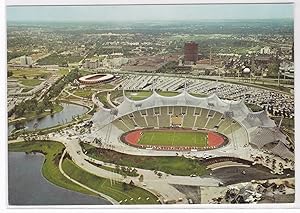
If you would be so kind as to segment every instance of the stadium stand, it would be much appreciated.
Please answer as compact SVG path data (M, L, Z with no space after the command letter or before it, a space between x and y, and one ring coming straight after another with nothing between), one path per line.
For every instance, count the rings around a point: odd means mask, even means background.
M201 115L197 116L197 118L195 126L197 128L204 128L206 123L208 119L207 115L209 111L210 110L204 109L201 110Z
M217 127L218 132L222 132L231 125L232 121L232 119L228 118L226 118L222 120L218 128Z
M202 110L201 108L197 107L195 107L194 115L200 115Z
M158 117L159 121L159 125L160 129L162 127L170 127L170 115L166 112L168 111L167 107L161 107L161 113Z
M174 113L172 114L177 115L181 115L181 107L177 106L174 106Z
M217 124L218 126L218 122L219 123L222 116L222 114L218 112L214 112L212 118L211 116L206 126L204 127L208 129L213 129ZM212 115L212 112L211 113Z
M131 118L127 115L126 115L122 117L123 123L124 121L124 124L132 130L133 129L135 129L136 125L132 119L133 118Z
M154 109L147 109L147 112L148 116L146 116L147 124L148 122L148 127L158 127L157 121L157 117L154 115L153 110Z
M192 128L194 124L195 118L197 118L193 115L195 108L193 107L187 107L187 112L184 116L183 123L183 127L188 128Z
M129 131L131 129L127 127L122 120L123 119L117 119L112 122L113 124L114 125L119 129L125 132Z
M145 122L145 117L140 115L142 114L138 111L137 111L133 113L134 117L133 119L136 124L140 127L147 127L146 120Z

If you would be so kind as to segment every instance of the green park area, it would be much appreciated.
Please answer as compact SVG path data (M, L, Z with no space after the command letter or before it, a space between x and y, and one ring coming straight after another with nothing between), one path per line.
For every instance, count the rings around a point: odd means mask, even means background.
M107 195L114 199L122 204L159 204L156 197L151 193L147 191L135 186L133 181L129 184L114 181L112 182L108 179L102 178L90 173L85 171L80 168L69 159L65 159L63 163L63 169L69 176L77 181L86 185L90 188Z
M79 186L63 176L58 167L61 156L64 149L64 145L58 142L50 141L36 141L32 142L21 142L10 144L8 146L8 150L12 152L40 153L44 154L45 158L43 165L41 170L44 177L49 181L61 187L72 190L90 195L95 195L95 194Z
M38 79L21 79L20 82L22 85L32 87L39 85L42 81Z
M25 118L26 120L30 120L36 118L41 118L46 116L52 114L59 112L63 110L63 106L56 102L51 102L48 98L44 98L41 102L39 102L35 99L25 100L27 101L22 102L16 106L15 111L16 118Z
M203 147L207 146L207 134L205 133L200 132L174 131L158 131L152 130L154 131L144 131L142 132L142 136L138 143L138 144L145 145L153 145L172 146L180 146L199 147Z
M76 89L73 91L72 92L74 95L79 96L85 98L91 98L93 93L95 92L93 91L92 90L88 88L83 88L85 89Z
M16 69L10 69L9 72L9 77L16 78L17 78L28 79L26 78L32 79L45 78L49 76L53 71L47 71L46 69L38 68L18 68Z
M123 201L122 204L159 204L155 195L147 191L135 186L133 182L129 184L117 182L111 184L110 180L96 176L82 169L75 164L67 157L63 161L62 167L65 173L72 178L83 184L84 184L93 189L109 196L118 201ZM25 152L26 154L33 153L44 153L45 159L41 170L44 177L49 181L61 187L82 193L95 196L96 194L74 183L62 174L59 169L59 163L64 149L64 145L58 142L52 141L34 141L29 142L21 142L9 144L8 149L12 152Z
M69 69L65 68L62 68L58 70L57 73L58 75L63 76L67 75L69 73Z
M150 170L157 171L165 172L165 173L177 175L186 176L194 174L199 175L204 175L207 171L205 166L196 160L186 158L178 156L177 157L161 156L157 157L149 156L141 156L131 155L125 154L110 150L100 148L96 148L90 145L86 144L82 144L82 147L87 151L87 155L91 157L104 162L116 164L122 166L133 167Z

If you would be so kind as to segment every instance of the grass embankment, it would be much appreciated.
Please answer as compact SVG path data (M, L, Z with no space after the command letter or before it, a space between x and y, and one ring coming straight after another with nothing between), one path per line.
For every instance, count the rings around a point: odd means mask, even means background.
M96 163L88 160L85 160L88 162L94 165L95 166L96 166L105 170L120 174L120 175L125 176L130 176L135 177L139 176L139 175L136 170L136 169L128 167L121 166L113 167L106 166L99 164Z
M108 103L107 96L107 92L101 92L96 95L96 96L101 103L102 103L104 108L109 108L107 109L114 108Z
M38 85L41 84L42 81L38 79L24 79L20 80L20 83L25 86L28 86L33 87Z
M156 197L151 193L147 191L133 185L124 183L116 182L111 184L109 179L102 178L85 171L80 168L69 159L65 159L63 162L63 170L72 178L76 180L81 183L83 183L89 187L93 189L109 196L117 201L122 201L121 205L122 204L159 204Z
M77 96L79 96L85 98L91 98L93 93L94 92L90 89L77 89L73 91L73 94Z
M200 147L206 147L207 145L207 133L197 132L191 132L169 131L143 131L142 137L141 138L138 143L138 144L147 145L152 145L173 146L181 146Z
M18 152L36 152L45 154L45 159L42 168L42 173L45 178L49 181L61 187L79 192L90 195L96 195L90 191L83 188L74 183L62 175L62 174L59 170L59 160L64 149L64 147L61 143L52 141L38 141L34 142L22 142L10 144L8 146L9 151Z
M87 151L87 155L91 157L104 162L116 164L122 166L134 167L143 169L161 171L170 174L186 176L193 174L199 175L203 175L207 173L206 167L202 164L196 160L184 158L185 157L178 157L162 156L158 157L150 156L143 156L129 155L110 150L100 148L96 148L92 146L87 144L82 144L83 148Z

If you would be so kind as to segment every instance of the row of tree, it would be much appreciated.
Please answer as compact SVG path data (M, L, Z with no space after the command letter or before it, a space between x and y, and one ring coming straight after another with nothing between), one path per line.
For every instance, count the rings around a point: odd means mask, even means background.
M75 68L70 72L63 78L60 80L50 88L49 93L50 94L48 94L50 98L54 98L58 96L65 86L67 84L72 82L76 79L80 77L81 77L81 75L78 68Z

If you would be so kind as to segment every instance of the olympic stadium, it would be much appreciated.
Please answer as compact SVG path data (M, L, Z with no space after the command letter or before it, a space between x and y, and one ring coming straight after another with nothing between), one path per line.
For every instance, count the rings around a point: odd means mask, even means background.
M269 118L265 110L258 112L253 112L247 107L243 101L235 101L221 100L216 94L203 98L194 96L185 91L173 97L168 97L160 95L154 91L152 95L144 100L136 101L129 99L124 93L124 100L118 107L111 109L103 109L95 114L92 120L94 124L95 132L108 143L119 143L120 146L126 146L126 150L131 151L144 148L146 150L139 150L144 154L155 154L155 152L162 152L166 150L200 152L213 153L217 156L241 156L240 151L252 149L258 151L262 148L266 149L270 152L284 159L292 160L294 155L289 149L290 144L287 140L285 135L279 131L274 121ZM217 140L216 145L192 146L184 145L190 143L183 138L179 145L165 144L163 148L159 143L141 146L136 144L138 142L127 143L123 134L129 132L134 137L133 132L139 131L152 130L168 131L197 132L215 133L215 135L221 135L221 140ZM156 137L154 133L152 137ZM131 150L131 146L135 146ZM139 137L140 133L136 135Z

